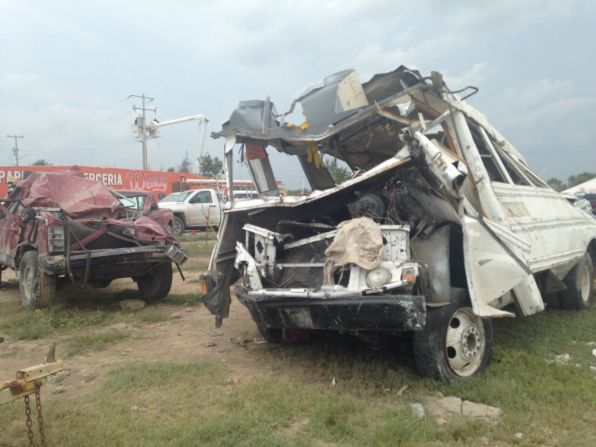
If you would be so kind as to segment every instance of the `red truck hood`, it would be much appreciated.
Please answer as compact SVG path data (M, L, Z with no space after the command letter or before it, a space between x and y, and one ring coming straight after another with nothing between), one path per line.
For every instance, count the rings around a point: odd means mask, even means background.
M121 206L119 202L110 192L106 186L99 182L85 178L81 173L69 172L35 173L19 183L17 187L22 188L21 197L24 206L53 207L59 208L76 217L98 215L108 216L117 214Z
M19 196L24 206L60 208L76 220L97 219L105 218L109 224L135 228L135 237L141 241L156 241L167 240L171 242L175 242L174 238L160 225L152 219L144 216L133 221L121 219L125 209L103 183L85 178L80 172L53 172L35 173L16 185L21 189Z

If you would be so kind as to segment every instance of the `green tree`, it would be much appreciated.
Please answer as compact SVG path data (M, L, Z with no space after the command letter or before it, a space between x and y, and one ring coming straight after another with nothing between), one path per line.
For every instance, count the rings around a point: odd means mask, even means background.
M567 188L570 188L576 186L580 184L588 181L596 177L596 173L592 172L583 172L578 174L570 176L567 183Z
M39 159L32 163L32 166L51 166L51 164L44 159Z
M547 180L547 184L556 191L561 191L567 188L567 187L566 183L557 178L554 178L554 177Z
M326 157L324 161L326 167L329 172L337 185L352 177L349 169L339 164L338 160L334 157Z
M188 151L186 151L183 159L180 165L179 164L178 172L187 173L192 173L192 164L190 160L188 155Z
M199 175L210 177L215 177L219 175L223 172L223 162L217 157L213 157L209 154L205 154L199 158Z

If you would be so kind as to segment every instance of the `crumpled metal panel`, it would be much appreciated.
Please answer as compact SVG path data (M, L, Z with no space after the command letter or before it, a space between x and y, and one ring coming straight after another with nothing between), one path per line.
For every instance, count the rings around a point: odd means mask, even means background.
M474 312L481 317L513 316L508 312L502 311L489 305L493 301L502 296L507 292L519 286L519 290L523 293L523 300L518 300L524 313L531 314L544 308L542 301L531 272L524 262L517 257L507 245L497 238L480 219L464 216L462 220L462 226L464 237L464 248L465 266L471 301Z
M25 191L21 195L23 205L37 207L51 207L60 208L72 215L87 215L102 212L112 216L116 210L123 207L103 183L85 178L81 173L71 172L48 172L33 174L21 182L17 186Z
M142 216L135 220L127 220L120 218L123 213L124 207L103 183L85 178L80 172L48 172L46 173L35 173L16 185L23 190L20 195L24 206L57 208L63 210L77 220L105 218L108 224L123 227L130 227L134 232L135 238L141 241L162 241L167 240L174 242L175 240L162 226L150 217Z

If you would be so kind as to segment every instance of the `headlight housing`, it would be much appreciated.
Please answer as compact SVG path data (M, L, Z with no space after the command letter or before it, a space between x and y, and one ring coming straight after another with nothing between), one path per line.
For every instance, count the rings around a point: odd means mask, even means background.
M64 227L60 226L48 226L48 252L64 252L65 244Z
M366 282L369 287L374 288L378 288L390 282L392 278L392 273L386 268L382 267L378 267L367 273L366 278Z

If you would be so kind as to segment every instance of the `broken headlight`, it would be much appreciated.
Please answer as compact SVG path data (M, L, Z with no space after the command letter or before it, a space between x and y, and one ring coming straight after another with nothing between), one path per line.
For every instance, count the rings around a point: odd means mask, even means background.
M390 282L392 277L392 273L386 268L382 267L379 267L374 269L367 273L366 278L366 282L369 287L374 288L378 288Z
M48 229L48 252L63 252L65 247L64 227L60 226L49 226Z

